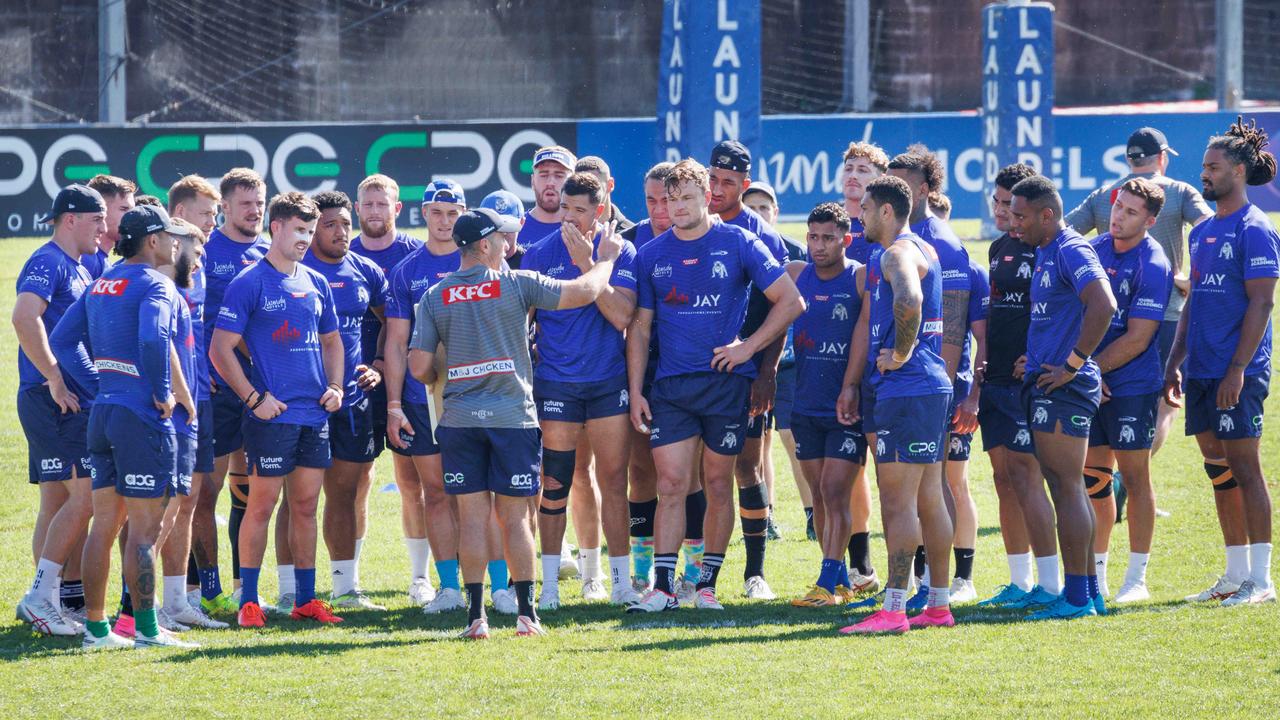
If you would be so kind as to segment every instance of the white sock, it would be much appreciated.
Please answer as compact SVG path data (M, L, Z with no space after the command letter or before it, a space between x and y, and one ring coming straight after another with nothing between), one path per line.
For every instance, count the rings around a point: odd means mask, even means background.
M921 583L921 587L930 587L931 580L930 567L926 563L924 570Z
M1104 597L1109 595L1107 580L1107 568L1109 553L1095 553L1095 573L1097 577L1098 586L1100 591Z
M1271 587L1272 582L1270 576L1272 543L1253 543L1248 546L1250 563L1250 577L1256 586L1263 589Z
M283 596L287 594L296 594L296 583L294 573L295 567L292 563L288 565L278 565L277 568L279 595Z
M579 569L581 580L596 579L602 579L600 557L600 547L594 548L580 548L578 555Z
M424 538L412 538L406 537L405 542L408 552L411 569L411 580L424 577L429 577L428 570L430 562L430 550L429 541Z
M559 569L562 556L543 553L541 557L542 572L543 576L542 583L542 594L545 596L549 595L558 597L558 591Z
M354 563L351 576L352 580L352 584L354 588L360 587L360 577L359 572L362 549L364 538L357 538L355 541Z
M60 573L53 578L52 601L60 606L61 600L61 595L62 579Z
M186 606L186 574L172 576L163 576L163 593L164 595L163 606L166 609L180 610Z
M1046 592L1055 595L1062 593L1061 579L1059 573L1059 561L1057 555L1042 557L1035 557L1038 583Z
M1020 554L1007 555L1010 572L1010 582L1024 591L1029 591L1034 584L1033 571L1033 554L1028 552Z
M949 606L949 587L945 586L940 588L930 586L928 592L927 607L931 608L944 607Z
M56 593L62 565L45 559L40 558L34 580L29 593L33 599L45 599L53 603L59 600Z
M1142 553L1130 552L1128 566L1126 570L1124 585L1135 585L1141 583L1145 583L1146 572L1150 557L1150 553Z
M608 560L610 569L610 576L611 588L616 592L619 588L629 587L630 567L630 553L619 556L609 556Z
M560 555L562 561L571 563L575 562L574 556L572 550L568 542L562 542L562 549Z
M331 570L332 597L336 598L353 591L356 586L355 581L355 569L357 561L353 560L330 560Z
M885 592L885 598L883 604L883 610L890 612L905 612L905 607L908 591L904 589L887 588Z
M1226 570L1225 574L1228 580L1238 585L1250 576L1250 554L1248 545L1226 546Z

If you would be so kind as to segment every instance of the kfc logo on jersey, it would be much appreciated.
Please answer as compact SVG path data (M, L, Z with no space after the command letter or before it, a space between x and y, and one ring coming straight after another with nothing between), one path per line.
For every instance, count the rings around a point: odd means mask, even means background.
M94 282L91 292L92 295L118 297L123 295L129 282L127 278L112 279L104 278L100 278Z
M473 285L457 285L445 288L443 301L445 305L463 302L470 302L501 298L501 285L499 280L492 280Z

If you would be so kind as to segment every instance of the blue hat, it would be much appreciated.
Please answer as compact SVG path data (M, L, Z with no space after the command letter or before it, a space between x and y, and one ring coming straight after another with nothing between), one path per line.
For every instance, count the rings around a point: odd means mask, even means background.
M749 150L740 142L733 140L726 140L717 144L712 151L709 166L739 172L749 172L751 165L751 156Z
M570 172L574 172L577 161L573 153L562 147L558 146L549 146L541 148L535 152L533 160L533 167L537 167L540 164L546 161L556 162L564 167Z
M486 238L496 232L517 232L520 228L519 222L510 216L501 215L491 209L482 207L461 214L455 223L453 231L453 239L458 246L465 246Z
M505 190L497 190L486 196L480 203L480 207L490 209L502 215L514 218L518 220L522 218L524 214L523 202L512 192Z
M100 193L92 188L82 184L73 184L65 187L60 190L54 200L51 210L40 219L40 223L51 223L64 213L105 212L106 208L105 202Z
M174 224L170 217L163 207L148 205L140 205L128 211L121 217L118 228L121 238L138 239L157 232L164 231L173 235L186 236L191 235L191 230L187 227Z
M422 202L425 204L433 202L450 203L457 204L466 209L465 195L460 185L453 180L445 178L432 181L424 190Z

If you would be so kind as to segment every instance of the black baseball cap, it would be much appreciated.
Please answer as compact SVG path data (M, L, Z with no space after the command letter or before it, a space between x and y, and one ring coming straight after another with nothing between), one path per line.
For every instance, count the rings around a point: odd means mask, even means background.
M82 184L73 184L65 187L60 190L54 200L51 210L40 219L40 223L51 223L64 213L105 212L106 208L105 202L100 193L92 188Z
M460 215L455 223L453 230L453 239L458 246L465 246L486 238L496 232L518 232L521 226L518 220L509 216L499 214L488 208L481 207L466 212Z
M1160 130L1150 127L1143 127L1132 133L1128 139L1126 155L1132 161L1154 156L1163 151L1168 151L1175 156L1179 154L1168 145L1166 137Z
M712 151L709 166L737 172L749 172L751 167L751 156L749 150L740 142L732 140L726 140L717 144Z
M163 207L148 205L139 205L125 213L121 218L118 229L121 238L138 239L157 232L163 231L173 235L186 236L191 235L191 230L187 227L175 224Z

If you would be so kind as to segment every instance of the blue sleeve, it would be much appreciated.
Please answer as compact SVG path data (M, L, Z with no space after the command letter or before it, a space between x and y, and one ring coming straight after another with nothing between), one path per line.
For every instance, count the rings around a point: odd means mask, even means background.
M1062 244L1059 248L1058 255L1058 271L1072 286L1078 296L1091 282L1097 280L1106 281L1107 277L1092 246L1082 241Z
M636 272L636 252L634 246L628 241L624 241L620 254L615 262L610 284L617 288L629 290L633 292L637 291Z
M317 328L320 335L338 331L338 321L336 315L335 304L330 286L321 278L316 278L320 281L315 283L321 302L321 308Z
M385 314L387 318L409 319L413 311L413 304L409 281L402 265L398 263L391 272L386 302Z
M748 236L740 246L740 256L743 269L752 282L762 293L766 290L786 272L784 268L762 240ZM782 257L786 257L784 248Z
M96 396L98 381L97 372L92 360L92 349L88 328L86 304L89 293L85 293L75 303L70 306L48 337L51 350L65 375L69 377L75 385L76 394L83 398Z
M65 281L65 269L60 265L54 265L45 256L28 262L24 268L17 284L17 294L30 293L39 297L47 303L52 299L56 288L61 286Z
M651 264L647 261L647 257L652 257L652 252L650 256L644 257L637 256L637 260L635 264L637 276L637 303L639 307L651 310L656 309L655 294L652 281L652 273L646 269Z
M957 291L966 293L971 291L970 274L970 264L967 252L961 244L940 243L944 248L939 257L942 274L942 288L944 292Z
M968 305L968 319L970 324L977 321L986 320L988 316L990 284L988 272L984 266L975 262L970 262L970 281Z
M256 303L257 297L257 288L252 275L241 274L231 281L226 289L216 322L215 328L224 330L243 335L250 315Z
M762 223L758 237L776 261L780 264L785 264L789 257L789 253L785 242L780 235L773 229Z
M165 286L157 282L149 287L139 306L139 349L140 365L150 384L153 398L162 401L170 395L170 351L173 304L176 298L170 294Z
M1160 321L1164 319L1165 309L1172 290L1172 272L1167 259L1162 251L1153 253L1144 260L1136 286L1133 290L1127 317Z
M366 264L366 277L370 287L370 298L369 303L370 307L383 307L386 303L389 290L386 277L382 270L371 262Z
M1280 277L1280 238L1273 227L1250 223L1242 228L1243 279L1247 281L1251 279Z

